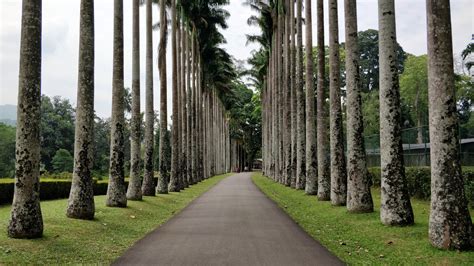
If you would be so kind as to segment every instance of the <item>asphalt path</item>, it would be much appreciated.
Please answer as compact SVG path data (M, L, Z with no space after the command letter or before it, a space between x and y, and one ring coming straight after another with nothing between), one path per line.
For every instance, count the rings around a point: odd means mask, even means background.
M135 244L112 264L117 265L272 265L344 265L341 261L324 247L305 232L283 211L272 201L265 196L251 181L251 173L239 173L226 178L195 200L182 211L163 225L146 236Z

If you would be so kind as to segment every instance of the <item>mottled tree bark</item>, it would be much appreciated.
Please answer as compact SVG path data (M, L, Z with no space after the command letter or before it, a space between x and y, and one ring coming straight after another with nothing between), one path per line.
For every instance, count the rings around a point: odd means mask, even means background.
M152 22L152 0L146 0L146 95L145 118L145 138L144 171L144 176L142 186L142 193L146 196L155 196L154 172L153 168L154 138L154 122L153 77L153 55Z
M91 170L92 166L92 161L94 114L94 11L94 0L82 0L80 10L80 29L79 52L79 66L76 117L74 155L74 167L71 187L66 214L69 218L86 219L93 219L95 210L93 186Z
M159 8L160 14L160 40L158 50L158 64L160 80L160 132L159 155L159 172L158 183L156 189L157 194L168 194L168 185L169 175L164 156L165 156L166 146L167 122L167 82L166 63L167 29L166 6L166 0L160 0L160 4Z
M311 0L305 0L306 38L306 92L306 190L306 194L313 195L317 194L317 158L316 127L315 100L313 80L313 68L314 64L313 60L312 43L312 27Z
M125 125L124 112L124 62L123 51L124 47L123 38L123 0L114 0L114 37L113 60L113 86L111 128L110 161L110 166L109 170L110 174L106 200L107 207L126 207L127 203L125 182L124 181L124 129Z
M469 249L472 245L472 224L465 196L459 154L458 125L454 85L452 37L451 29L450 6L450 0L427 0L428 52L428 81L429 113L430 121L429 125L430 137L431 173L431 205L429 225L429 236L431 244L437 248L448 249Z
M285 0L284 28L284 49L283 53L284 57L283 86L283 107L282 105L284 115L283 124L284 129L283 133L284 157L284 172L283 170L284 179L283 181L286 186L290 186L291 184L291 118L291 102L290 77L290 59L289 61L290 51L289 43L290 37L290 27L289 6L290 0Z
M414 223L414 218L409 196L404 167L402 142L401 135L401 117L400 94L398 72L396 32L394 0L378 0L379 29L379 51L380 73L380 130L381 164L381 204L380 217L383 224L390 225L410 225Z
M363 124L361 95L359 69L359 54L357 40L357 9L355 0L345 0L345 6L344 10L345 14L346 60L346 77L347 99L346 111L347 117L347 154L348 158L347 165L348 176L347 181L347 208L349 212L373 212L373 203L370 188L370 180L368 175L363 133L364 129Z
M297 163L297 136L298 132L297 128L298 122L297 123L298 115L298 104L296 86L296 38L295 31L296 33L295 12L295 0L290 0L289 13L290 11L290 34L291 38L290 49L290 79L291 101L291 175L290 186L294 188L296 185ZM304 103L302 107L304 109Z
M297 170L295 182L295 187L302 188L301 180L306 180L306 124L305 115L306 109L305 100L303 66L304 55L303 54L303 40L302 36L303 32L302 23L302 0L297 0L296 4L297 24L297 37L296 60L296 80L297 114Z
M187 36L186 40L187 54L186 53L187 61L187 67L186 71L187 79L187 100L186 98L187 106L187 153L186 157L187 159L186 163L187 171L187 179L188 185L194 184L192 178L192 148L191 149L192 143L192 108L191 104L192 100L192 91L191 76L192 70L191 59L191 48L192 46L190 42L191 37L188 29L186 36Z
M171 192L177 192L180 190L179 185L179 137L178 126L180 122L179 120L178 107L178 87L177 80L178 82L177 70L177 43L176 36L177 32L176 5L176 0L171 0L171 19L172 51L172 118L173 122L172 125L171 148L171 172L169 185L168 190Z
M131 155L130 178L127 193L127 199L132 200L142 200L141 181L141 171L140 167L141 159L141 142L140 138L141 134L141 122L142 122L140 110L140 42L139 17L140 19L139 10L139 0L133 0L133 21L132 26L133 30L132 45L132 107L131 130Z
M328 107L326 102L327 94L324 82L325 80L325 57L324 34L324 0L317 0L317 29L318 63L317 96L317 147L318 169L318 193L317 191L318 200L322 201L326 201L330 200L330 191L331 187L330 178L329 143L329 138L328 131L329 127L328 120L329 115L328 112Z
M180 53L181 68L179 69L181 72L181 86L180 90L181 92L180 97L181 105L180 103L181 109L181 152L180 163L182 180L183 184L183 188L189 187L187 179L187 172L186 165L187 159L186 155L187 143L186 141L187 137L187 124L186 101L186 53L187 49L186 42L186 35L184 31L184 22L181 22L180 26L180 33L181 49Z
M346 204L347 183L346 164L343 143L343 135L340 84L340 69L338 25L338 12L337 0L329 0L329 32L330 54L329 60L330 70L330 145L331 167L331 193L330 195L332 204L338 206Z
M42 0L22 0L22 22L20 58L19 83L16 136L16 158L15 187L10 219L8 227L8 236L14 238L40 238L43 233L43 223L39 195L40 155L40 117L41 95L41 45L42 23Z

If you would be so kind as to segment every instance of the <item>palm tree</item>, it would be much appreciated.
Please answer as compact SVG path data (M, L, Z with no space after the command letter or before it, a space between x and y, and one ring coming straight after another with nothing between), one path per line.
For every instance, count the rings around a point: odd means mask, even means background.
M289 6L290 0L285 0L284 7L285 10L284 15L284 48L283 55L284 59L283 80L283 97L284 101L283 110L284 117L283 122L284 131L283 132L284 166L283 176L284 178L284 184L289 187L291 184L292 164L291 166L292 159L291 154L291 137L292 139L291 130L291 91L290 87L291 83L289 82L290 76L290 59L289 61L290 53L290 25Z
M347 209L351 212L373 212L373 203L370 188L370 181L367 170L363 131L364 131L362 114L361 91L360 87L359 66L358 60L359 56L357 40L357 9L355 0L345 0L345 9L346 65L347 103L347 139L348 163L347 168L348 172L347 189Z
M182 18L183 22L181 26L181 73L181 90L182 120L182 143L181 170L183 183L183 187L187 188L189 185L187 177L188 174L187 169L187 159L188 161L187 152L188 147L187 138L187 99L186 91L187 89L187 53L187 37L184 26L184 12L182 12Z
M381 151L381 166L382 170L381 179L381 208L380 215L382 223L389 225L410 225L414 223L414 218L409 196L405 173L403 158L403 153L400 124L401 120L400 93L398 71L396 60L392 60L396 55L397 44L396 37L395 9L393 0L379 0L378 4L379 22L379 35L380 79L380 146L384 147Z
M92 166L92 161L94 114L94 11L94 0L81 0L80 16L79 67L75 134L74 157L74 166L72 182L66 215L71 218L86 219L93 219L95 211L94 196L91 170Z
M452 39L450 9L450 0L427 0L428 51L428 88L430 124L429 122L431 166L431 205L429 225L429 236L431 244L437 248L448 249L463 249L467 250L471 247L472 235L472 224L464 191L463 180L459 155L458 124L454 85L453 60Z
M329 32L330 54L329 60L330 70L330 140L331 174L331 203L338 206L346 204L346 194L347 190L346 186L347 182L346 167L343 143L342 110L340 96L340 69L338 25L338 11L337 0L329 0Z
M315 99L313 81L313 55L312 46L313 48L312 39L312 23L311 4L311 0L305 0L305 13L306 25L305 29L306 39L306 113L306 190L306 194L313 195L317 194L317 158L316 135Z
M290 34L291 38L290 49L290 74L289 81L290 79L291 101L291 177L290 186L294 187L296 186L297 166L297 142L298 138L297 136L298 132L297 128L298 110L298 105L296 86L296 38L295 34L296 30L295 15L295 0L289 0L290 24ZM304 112L304 103L301 110ZM262 80L266 80L263 77Z
M145 125L145 137L144 176L142 186L142 193L146 196L155 196L153 163L154 143L154 119L153 86L153 54L152 23L152 0L146 0L146 101L145 112L146 116Z
M160 4L159 8L160 12L160 39L158 51L158 64L160 79L160 132L159 155L159 176L156 191L159 194L164 194L168 193L168 181L169 175L164 156L166 155L166 145L167 123L167 88L166 57L167 33L166 4L166 0L160 0Z
M106 201L106 205L110 207L126 207L127 203L126 193L126 189L124 181L124 129L125 125L124 116L124 90L123 69L124 65L123 50L123 0L114 0L114 47L113 51L114 55L113 60L113 86L111 128L110 163L109 170L110 174Z
M297 18L297 27L296 25L297 30L296 59L295 66L296 64L296 77L297 111L297 169L295 186L302 186L297 184L302 182L298 180L305 180L306 174L306 126L305 113L306 111L305 98L303 76L303 41L302 36L303 32L302 25L302 0L297 0L296 4L297 6L296 10Z
M141 140L140 142L141 128L140 99L140 54L139 41L140 37L139 22L139 0L133 0L133 40L132 63L132 107L131 130L131 155L130 178L127 194L127 199L132 200L141 200L142 198L140 170L140 163L141 159L140 157L141 151L140 153Z
M22 23L20 57L19 86L17 113L16 142L16 170L14 195L8 229L8 236L14 238L37 238L42 236L43 230L43 224L39 196L40 152L40 117L41 95L41 38L42 16L42 0L23 0L22 13Z
M318 63L317 96L317 147L318 169L318 190L317 194L320 201L326 201L330 200L330 189L331 191L330 172L329 150L328 119L329 116L326 102L327 94L325 86L325 57L324 34L324 0L317 0L317 29Z
M176 4L176 0L172 0L171 8L172 30L171 28L172 40L172 106L172 115L173 121L172 125L171 148L172 146L171 161L171 172L169 185L168 190L171 192L176 192L180 190L179 181L180 178L179 173L179 132L178 132L180 121L179 122L178 103L178 87L177 80L178 82L177 70L177 39L176 41L177 33L177 23Z

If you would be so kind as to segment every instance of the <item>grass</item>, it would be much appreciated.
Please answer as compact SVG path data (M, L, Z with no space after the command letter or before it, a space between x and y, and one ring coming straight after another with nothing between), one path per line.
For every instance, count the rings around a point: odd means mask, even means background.
M336 255L349 264L380 265L474 265L474 252L466 252L446 251L435 249L429 244L428 235L429 202L412 199L412 204L415 216L415 225L408 227L390 227L382 225L379 220L380 196L380 189L373 189L372 194L375 205L375 212L367 214L349 214L344 207L334 207L328 202L319 202L315 196L306 196L303 191L298 191L284 186L271 180L259 173L255 173L252 177L253 182L270 198L274 201L286 212L307 232ZM470 209L472 215L474 210Z
M96 219L92 221L77 220L66 218L65 211L67 204L67 200L60 200L46 201L41 203L45 229L43 238L31 240L21 240L8 238L5 230L10 216L10 206L0 206L0 227L4 229L0 235L0 265L7 264L66 264L70 263L79 264L109 264L120 255L135 242L140 239L146 234L161 225L186 206L193 200L230 174L213 177L203 181L187 189L183 192L164 195L159 195L155 197L144 197L144 201L128 201L128 208L111 208L105 207L105 196L95 196L96 212Z

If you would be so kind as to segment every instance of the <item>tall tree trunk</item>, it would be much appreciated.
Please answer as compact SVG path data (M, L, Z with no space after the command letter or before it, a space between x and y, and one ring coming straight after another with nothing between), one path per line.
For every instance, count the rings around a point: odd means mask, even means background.
M296 82L296 37L295 33L296 28L295 17L295 0L289 0L290 24L290 34L291 38L290 49L290 79L291 101L291 175L290 186L295 188L296 184L297 168L297 161L298 157L297 152L297 142L298 138L297 136L298 132L297 128L298 122L297 123L298 115L298 106Z
M40 155L40 123L41 91L41 62L42 0L23 0L22 7L22 23L20 57L19 86L17 112L16 143L16 170L14 194L8 230L8 236L14 238L38 238L42 236L43 230L43 223L39 195Z
M296 50L295 67L296 75L295 80L297 104L296 103L297 115L297 127L296 132L297 136L296 153L297 158L296 163L296 175L294 183L294 187L298 189L302 189L306 175L306 152L305 154L306 137L305 102L304 84L303 75L304 70L303 57L303 40L302 33L303 35L302 20L302 0L297 0L296 5Z
M110 174L106 201L106 205L110 207L126 207L127 203L125 182L124 181L124 130L125 126L124 111L124 62L123 23L123 0L114 0L114 21L113 76L113 86L111 128L110 163Z
M92 161L94 114L94 28L94 0L81 0L80 19L79 66L76 117L74 155L74 167L71 187L66 215L71 218L84 219L93 219L95 210L93 186L91 170L92 166Z
M427 0L428 50L428 88L430 124L429 122L431 165L431 207L429 225L429 237L432 245L438 248L447 249L469 249L472 241L472 224L465 196L459 154L458 125L454 85L452 37L451 29L450 6L450 0Z
M349 212L373 212L373 203L370 188L370 180L368 175L363 133L364 129L363 124L361 95L359 69L359 57L357 31L357 13L356 0L345 0L345 13L346 63L347 111L347 140L348 162L347 169L348 173L347 188L347 208Z
M330 200L330 194L331 186L330 177L329 142L329 136L328 131L329 127L328 118L329 116L327 103L326 102L327 94L325 86L325 56L324 33L324 0L317 0L317 30L318 62L317 97L317 147L318 169L318 190L317 194L320 201L326 201Z
M380 215L382 223L389 225L410 225L414 223L414 218L409 196L404 167L401 133L401 118L400 95L398 72L396 32L394 0L379 0L378 4L379 22L380 90L380 138L381 156L381 208Z
M189 187L187 177L187 169L186 165L187 161L187 126L186 88L186 66L186 62L187 62L186 58L187 46L186 42L187 38L185 32L184 25L184 21L182 21L180 30L181 36L181 54L180 52L181 67L180 72L181 70L181 120L182 124L181 125L182 136L181 147L182 145L181 154L182 152L181 159L181 171L183 186L185 188Z
M330 54L329 60L330 70L330 151L331 157L331 203L336 206L345 205L346 203L347 183L346 164L343 143L343 135L340 84L340 69L338 25L338 11L337 0L329 0L329 32Z
M153 168L154 138L154 123L153 80L153 54L152 23L152 0L146 0L146 87L145 126L145 138L144 171L144 176L142 186L142 192L144 196L155 196L154 172Z
M140 110L140 50L139 9L139 0L133 0L133 37L132 66L132 101L131 136L131 156L130 179L127 192L127 199L132 200L142 200L141 181L141 171L140 167L141 159L140 157L141 153L141 143L140 139L141 131L141 124L142 120Z
M178 87L177 80L178 82L177 69L177 43L176 36L177 32L176 5L176 0L172 0L171 5L171 27L172 42L171 46L172 48L172 122L171 151L171 172L169 185L168 190L171 192L178 192L179 190L179 134L178 130L180 121L179 122L178 105Z
M287 187L291 185L291 141L292 136L291 133L291 94L290 85L291 85L289 81L290 77L290 59L289 61L290 49L289 45L290 33L289 35L290 29L289 6L290 0L285 0L284 27L284 49L283 54L284 58L283 81L283 112L284 116L283 123L284 130L283 131L284 167L283 175L284 179L284 183Z
M178 189L183 191L184 187L183 179L182 162L182 150L183 146L182 137L182 115L183 117L182 108L182 104L181 97L182 93L181 72L182 67L181 64L181 25L178 6L176 6L176 15L177 17L175 35L176 33L176 68L177 74L176 72L177 77L176 81L177 87L177 101L176 99L177 105L177 116L176 120L178 124L177 127L177 135L176 133L177 141L177 149L178 163L177 167L178 177Z
M166 1L167 0L160 0L160 39L158 51L158 64L160 79L160 132L159 155L159 172L158 183L156 189L156 193L161 194L168 194L168 183L169 175L165 157L166 153L167 117L167 88L166 57L167 35Z
M187 60L187 66L186 70L187 74L187 100L186 98L187 104L187 156L186 154L187 160L186 164L187 170L187 180L189 185L193 185L192 174L192 147L191 149L192 143L192 108L191 104L192 100L192 92L191 75L192 71L191 58L191 48L192 46L190 42L191 38L190 34L188 29L186 36L187 34L186 42L187 52L186 56Z
M313 195L317 194L317 157L316 134L315 100L313 81L313 68L314 64L313 60L312 27L311 0L305 0L305 13L306 25L305 29L306 39L306 83L306 190L306 194Z

